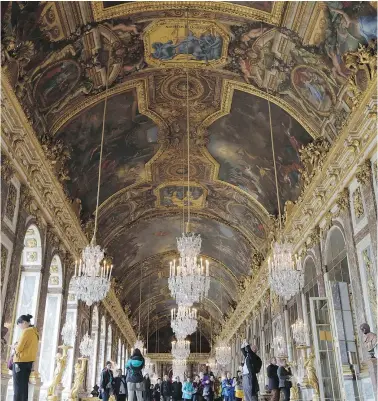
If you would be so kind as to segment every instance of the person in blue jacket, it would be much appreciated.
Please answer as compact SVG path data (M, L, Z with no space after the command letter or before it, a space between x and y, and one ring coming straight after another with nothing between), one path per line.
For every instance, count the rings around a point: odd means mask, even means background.
M136 393L137 401L143 401L143 392L144 388L143 383L144 379L142 371L145 365L145 361L143 356L138 348L136 348L133 353L130 359L127 361L126 366L127 373L126 378L128 390L128 401L134 401L134 396Z
M235 383L231 376L230 372L228 372L226 377L222 382L222 394L224 398L224 401L232 401L234 400L235 390Z
M186 400L191 400L194 392L193 384L192 383L190 377L188 377L186 382L183 384L182 391L183 399Z

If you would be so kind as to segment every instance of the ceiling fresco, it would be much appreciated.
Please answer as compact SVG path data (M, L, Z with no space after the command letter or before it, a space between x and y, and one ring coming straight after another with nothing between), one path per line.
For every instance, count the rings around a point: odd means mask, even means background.
M139 181L146 179L145 164L155 155L159 148L158 139L158 128L155 123L145 116L139 113L136 95L136 90L109 97L107 104L107 111L104 132L104 143L102 165L102 179L100 203L116 192ZM69 193L82 200L83 211L94 211L96 203L99 158L101 145L101 139L104 105L104 100L84 111L59 130L56 135L57 139L63 141L70 149L71 157L67 166L70 173L70 179L66 181Z
M268 109L268 104L265 100L240 91L235 91L230 114L220 118L208 128L209 140L207 147L210 153L220 165L219 174L219 179L230 183L247 192L263 205L270 214L277 214L277 208L276 191ZM276 105L271 105L272 127L280 193L280 198L283 203L287 200L295 201L300 192L300 174L301 164L299 156L299 149L310 141L311 137L296 120Z
M8 79L77 217L89 240L93 234L100 144L106 85L108 93L100 198L98 242L114 260L115 277L122 287L119 297L133 323L139 315L139 293L134 287L139 283L141 265L144 272L141 313L143 335L147 336L146 318L151 303L150 318L162 332L169 327L170 299L167 286L169 260L175 255L176 241L182 230L182 208L190 204L192 211L192 229L202 235L202 254L211 260L211 288L209 297L199 306L202 331L209 340L213 324L220 328L225 316L231 313L244 280L253 278L251 270L255 253L266 254L277 208L267 98L271 101L272 123L281 203L296 201L303 188L300 149L321 136L331 145L343 128L356 105L357 94L366 86L368 70L353 76L357 49L367 45L376 52L376 2L231 2L126 2L37 2L2 2L2 38L1 61L3 76ZM187 91L189 95L190 190L187 186Z

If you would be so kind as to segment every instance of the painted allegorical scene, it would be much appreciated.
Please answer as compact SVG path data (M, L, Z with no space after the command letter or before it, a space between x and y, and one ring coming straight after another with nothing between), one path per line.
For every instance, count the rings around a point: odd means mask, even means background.
M140 221L122 234L117 237L111 242L104 244L114 257L115 266L119 269L128 269L135 264L155 254L161 254L170 251L176 251L176 238L180 236L182 232L182 216L168 216L163 219L155 217L147 221ZM235 276L248 274L251 261L252 248L240 233L234 229L212 219L196 216L192 216L191 221L191 229L195 232L201 234L202 240L202 246L201 253L218 260L234 271ZM128 244L127 249L120 244ZM147 241L148 247L144 245Z
M159 189L159 193L158 200L160 206L167 207L181 207L190 205L191 207L198 208L204 207L206 199L204 191L202 187L197 185L190 186L189 190L185 183L180 185L171 185L165 186Z
M158 149L157 139L158 129L154 122L138 112L137 98L135 91L130 91L111 97L108 100L104 134L104 143L100 197L100 204L117 191L145 178L145 164L151 159ZM58 139L62 139L70 148L71 158L68 163L69 175L70 179L66 183L72 197L81 199L84 215L93 212L95 208L102 126L104 103L103 101L82 112L56 134Z
M210 141L207 148L211 154L220 165L219 174L219 179L234 185L247 192L258 201L272 214L277 210L276 192L267 100L240 91L235 91L230 114L219 119L209 127ZM286 200L295 200L300 192L300 166L299 149L311 141L311 137L300 124L282 109L272 104L272 122L280 196L282 206Z
M189 31L184 20L169 20L165 21L159 21L151 27L147 29L144 35L145 46L145 50L148 54L148 58L153 64L155 60L168 62L172 61L185 63L186 62L201 62L205 63L218 60L225 58L227 50L227 43L224 43L225 34L220 30L219 26L212 22L193 21L189 21Z

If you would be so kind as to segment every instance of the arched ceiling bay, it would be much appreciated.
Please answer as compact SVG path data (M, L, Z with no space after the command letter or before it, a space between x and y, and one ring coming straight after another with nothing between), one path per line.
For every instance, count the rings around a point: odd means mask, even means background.
M51 164L88 236L92 237L96 195L97 172L106 82L108 75L109 93L100 199L98 241L114 259L116 277L124 289L119 295L122 303L130 305L130 318L139 317L138 284L141 265L154 288L150 288L143 279L143 301L140 311L145 322L150 297L152 318L157 320L157 327L166 327L171 305L167 285L168 263L176 248L175 239L181 234L181 208L190 202L193 213L193 229L203 237L202 253L211 259L211 293L199 308L205 331L210 339L211 321L222 324L222 316L238 298L237 284L250 273L252 255L257 251L265 254L271 229L270 214L276 214L275 190L267 100L272 100L272 120L281 202L295 201L301 189L299 148L319 136L334 140L353 109L353 93L347 88L350 71L344 61L346 54L376 38L377 10L374 2L103 2L38 2L2 2L2 70L10 82ZM190 190L186 187L186 67L189 62ZM190 44L189 61L184 53L186 42ZM191 33L186 36L186 22Z

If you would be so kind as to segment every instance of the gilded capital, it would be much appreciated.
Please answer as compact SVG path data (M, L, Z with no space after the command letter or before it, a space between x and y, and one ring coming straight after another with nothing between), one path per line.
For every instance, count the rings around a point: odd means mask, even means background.
M356 177L359 184L365 184L369 182L371 178L372 172L371 167L371 163L369 159L367 159L359 166L357 171L356 173Z
M12 164L10 160L5 154L1 154L1 176L8 184L14 174L14 170Z
M344 188L344 189L340 194L336 202L336 203L338 207L341 212L345 210L346 210L349 205L349 190L346 188Z

